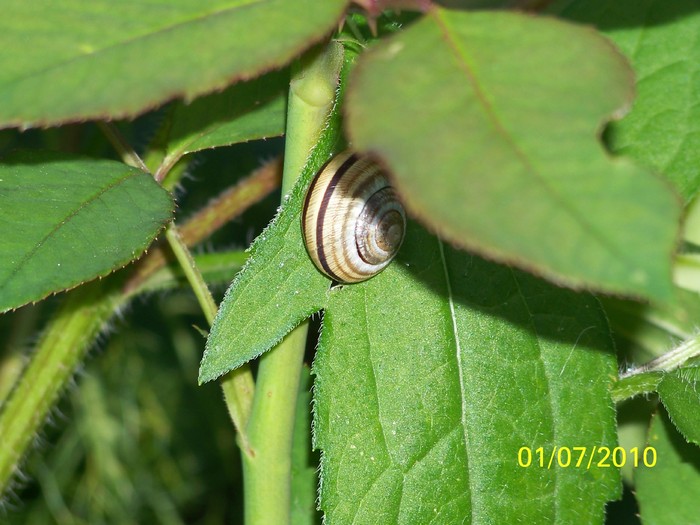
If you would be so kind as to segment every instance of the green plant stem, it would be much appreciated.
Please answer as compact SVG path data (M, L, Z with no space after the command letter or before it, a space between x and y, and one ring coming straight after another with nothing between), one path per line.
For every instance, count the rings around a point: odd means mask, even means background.
M124 298L118 291L120 283L115 279L93 282L69 293L66 300L56 312L36 347L35 353L0 415L0 494L6 490L28 447L77 366L83 359L87 350L117 308L123 304Z
M246 426L250 413L255 385L249 365L244 365L227 374L221 381L225 401L229 414L238 433L240 445L244 450L248 448L248 441L246 435ZM216 315L217 306L189 250L179 234L174 222L171 222L166 229L165 236L191 287L210 327Z
M656 391L663 376L660 372L649 372L621 377L620 380L614 383L612 389L611 394L614 402L618 403L631 398Z
M236 273L240 271L248 258L248 254L243 251L233 250L220 252L206 253L193 255L196 265L208 284L226 285L231 282ZM190 286L179 263L170 260L169 263L150 274L138 287L129 289L127 294L129 298L140 294L177 288L186 288Z
M137 279L128 279L132 286L125 286L126 272L84 285L66 294L65 300L49 321L45 332L37 344L31 361L18 380L17 386L10 394L0 413L0 495L6 490L28 447L35 437L52 406L56 403L61 392L92 344L114 313L140 290L149 289L149 276L165 264L165 258L160 258L147 272L139 274ZM251 176L249 182L214 203L216 210L225 208L228 220L265 196L277 186L276 167L271 164ZM245 428L252 401L253 384L249 369L225 376L222 385L228 408L239 413L240 428ZM212 213L208 211L188 221L185 244L192 245L202 240L223 224L220 220L214 224L200 224L209 220ZM104 123L100 126L128 164L142 168L137 155L126 145L113 125ZM233 398L239 392L242 401Z
M680 367L688 360L695 357L700 356L700 334L683 342L679 345L668 352L649 362L639 367L629 371L621 375L621 379L649 372L655 372L660 371L667 372Z
M210 236L214 232L268 195L279 187L281 176L281 167L279 159L274 159L265 163L239 182L235 186L228 188L178 227L178 233L187 246L194 246ZM166 264L166 253L157 244L148 254L139 261L125 287L126 293L132 293L140 288L149 277Z
M313 52L303 57L293 72L293 77L290 82L285 150L282 186L282 195L288 193L294 185L327 123L328 116L333 107L343 61L343 48L338 42L332 42L321 53Z
M25 362L23 353L20 349L32 336L36 331L37 323L39 319L40 308L36 306L25 307L16 312L12 321L12 327L6 342L7 351L0 358L0 407L1 407L19 379L24 368Z
M243 457L245 508L245 524L250 525L260 525L264 523L289 524L291 509L291 460L292 440L298 392L308 327L308 323L304 322L287 335L280 344L261 358L251 416L248 426L249 450Z
M120 155L124 163L133 167L140 169L148 174L150 172L140 157L126 141L115 125L110 122L98 121L97 123L103 133L115 149Z
M261 358L257 379L257 384L248 427L249 450L243 456L245 511L245 525L286 525L291 523L291 458L296 407L309 322L304 322L288 334L283 341ZM289 94L285 158L282 187L283 196L292 188L326 125L333 106L343 60L342 47L336 43L331 43L320 53L312 53L302 59L293 73Z
M221 381L224 398L229 414L238 433L239 442L242 448L247 449L246 425L250 412L254 388L254 381L249 366L245 365L223 377ZM165 236L193 291L210 327L216 314L217 306L186 244L180 235L173 221L166 227ZM101 128L107 137L122 157L125 163L138 167L144 171L150 172L146 165L126 141L116 127L109 123L100 123ZM156 173L156 180L161 183L175 163L166 165L161 164ZM202 221L193 221L194 224L210 222L220 225L211 215L200 216ZM230 199L224 198L218 201L228 203Z
M217 311L216 304L189 250L182 240L173 220L166 228L165 235L170 247L179 263L198 301L208 323L211 327Z

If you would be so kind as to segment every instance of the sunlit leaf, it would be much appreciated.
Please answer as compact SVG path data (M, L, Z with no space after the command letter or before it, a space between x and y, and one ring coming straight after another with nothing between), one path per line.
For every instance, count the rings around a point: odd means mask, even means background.
M498 523L601 523L604 503L619 492L619 474L615 469L587 468L588 457L579 468L561 468L549 461L556 448L598 445L615 446L615 420L607 388L616 368L604 317L594 298L555 288L540 280L448 248L422 230L411 227L398 261L370 281L333 291L325 311L321 340L315 362L316 446L322 450L321 504L329 522L351 523L488 523L498 516Z

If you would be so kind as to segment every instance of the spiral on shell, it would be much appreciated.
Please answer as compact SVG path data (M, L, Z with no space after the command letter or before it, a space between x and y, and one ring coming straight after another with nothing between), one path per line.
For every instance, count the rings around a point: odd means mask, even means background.
M406 228L406 218L404 209L381 167L369 158L350 151L346 151L337 155L322 167L311 183L305 198L302 214L302 229L306 247L311 259L319 270L330 278L340 283L357 283L368 279L383 270L392 260L402 244Z

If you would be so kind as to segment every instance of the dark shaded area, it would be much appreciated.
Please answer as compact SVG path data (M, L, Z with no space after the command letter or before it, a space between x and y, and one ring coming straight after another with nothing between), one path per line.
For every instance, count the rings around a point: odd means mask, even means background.
M622 499L617 501L609 502L606 508L606 514L605 525L641 525L641 521L639 517L639 509L631 487L624 483Z
M110 323L109 333L102 335L57 407L52 412L22 467L22 482L16 481L12 492L0 504L0 523L35 525L47 523L243 523L243 500L240 459L234 431L217 382L199 387L196 380L205 338L193 327L206 328L207 324L193 295L186 290L138 297ZM228 187L283 149L283 139L274 139L196 153L176 193L178 199L177 218L181 221ZM59 159L77 152L86 157L119 159L96 125L87 123L46 130L0 130L0 155L6 156L19 149L28 150L24 162L39 162L35 149L55 151L47 154ZM35 306L27 306L0 316L0 359L6 372L8 361L20 368L49 317L66 295L60 292ZM219 231L194 251L246 247L269 222L281 200L277 192ZM142 151L163 119L164 109L116 125L137 151ZM225 284L214 290L215 296L223 296Z
M589 24L605 31L626 28L638 28L662 25L694 14L700 11L700 3L695 0L617 0L613 1L605 0L571 0L567 2L555 2L553 8L548 11L568 20L585 24Z
M596 320L594 328L579 333L563 328L564 324L581 316L581 308L585 305L597 307L597 303L591 294L560 287L534 275L508 266L485 259L475 254L455 248L445 242L443 246L454 301L530 331L536 328L537 337L572 345L581 345L609 353L613 350L605 349L609 334L605 317L601 311L589 310L586 314ZM441 270L427 271L429 267L442 268L437 238L428 233L414 221L409 220L408 232L404 244L396 258L414 274L415 278L422 281L437 294L445 295L445 281ZM536 318L541 315L549 319L544 322L533 321L529 314ZM561 323L551 321L555 317L560 317Z

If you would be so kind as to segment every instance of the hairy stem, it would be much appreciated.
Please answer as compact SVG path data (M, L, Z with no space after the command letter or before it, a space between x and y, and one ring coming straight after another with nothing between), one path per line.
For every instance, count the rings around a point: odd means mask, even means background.
M70 293L63 304L55 314L35 349L35 353L0 415L0 433L2 444L0 448L0 493L4 492L31 442L78 365L84 358L87 351L116 309L124 303L124 296L118 293L119 285L116 279L92 282Z
M165 236L191 287L197 299L209 325L212 324L217 311L217 306L189 250L180 236L173 220L166 228Z
M682 343L668 352L639 367L630 370L620 375L621 379L649 372L655 372L660 371L667 372L680 367L690 359L700 355L700 335L698 335L682 342Z

